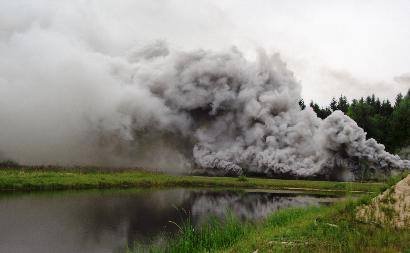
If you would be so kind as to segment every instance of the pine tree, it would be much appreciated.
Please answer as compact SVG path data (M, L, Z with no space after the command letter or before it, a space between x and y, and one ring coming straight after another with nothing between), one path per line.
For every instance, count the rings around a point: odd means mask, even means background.
M303 110L307 107L306 106L303 99L302 98L299 102L299 107L300 105L301 110Z
M387 99L382 102L380 110L380 114L383 116L390 116L393 111L393 108L389 100Z
M381 103L379 98L377 98L374 104L374 109L376 114L380 114L381 110Z
M396 96L394 108L397 108L402 100L403 100L403 95L400 93Z
M338 109L337 106L337 102L335 98L333 97L331 102L330 103L330 108L333 112L334 111Z
M410 97L405 99L401 99L401 101L394 110L391 116L390 134L391 142L393 145L395 151L403 147L410 145Z
M337 106L337 109L343 112L343 113L347 113L349 106L349 105L348 101L346 97L341 95L339 98Z

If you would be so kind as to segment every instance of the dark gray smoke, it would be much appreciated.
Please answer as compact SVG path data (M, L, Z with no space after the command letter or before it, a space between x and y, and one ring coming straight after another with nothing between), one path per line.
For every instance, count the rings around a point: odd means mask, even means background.
M193 170L203 173L222 175L240 175L244 172L269 176L352 178L366 168L374 171L389 172L392 168L400 169L405 167L407 162L384 151L384 146L376 143L373 139L366 140L366 134L356 123L338 110L324 120L320 120L310 108L300 110L299 105L301 86L277 54L271 55L261 51L255 61L247 60L237 48L224 52L215 52L200 50L186 52L169 49L165 43L159 42L131 52L125 57L116 57L89 51L87 47L76 45L76 50L70 50L74 46L56 36L47 39L48 35L35 30L41 47L16 36L0 43L0 51L4 57L0 64L0 90L3 99L0 103L0 152L6 157L27 163L91 164L140 166L178 170ZM54 57L52 50L61 57ZM65 54L58 50L69 50ZM48 52L44 55L40 49Z
M192 52L171 52L157 43L155 46L136 53L132 57L135 70L131 83L140 87L145 87L149 92L161 105L158 110L165 113L158 118L152 117L145 127L155 125L156 131L170 131L180 136L180 141L190 143L192 148L193 162L200 168L210 173L230 175L241 175L244 170L269 176L281 175L305 177L328 175L345 178L358 173L364 165L373 170L382 170L386 172L393 168L404 168L404 163L398 156L394 156L384 151L384 146L376 143L373 139L367 140L364 131L352 120L339 111L335 112L324 121L317 118L311 109L300 110L298 104L301 86L277 55L269 55L261 51L256 62L247 61L238 50L234 49L228 52L216 53L199 50ZM135 123L140 118L135 115Z

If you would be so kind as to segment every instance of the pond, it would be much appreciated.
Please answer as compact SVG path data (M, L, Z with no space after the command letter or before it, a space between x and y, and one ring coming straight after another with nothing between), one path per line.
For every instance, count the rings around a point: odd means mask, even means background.
M180 224L188 219L194 224L199 226L211 216L223 218L228 210L243 220L257 221L281 208L320 205L328 205L338 200L340 197L325 195L316 195L293 192L274 192L259 190L221 190L199 189L165 189L159 190L98 190L45 193L7 194L0 195L0 252L17 253L40 253L55 252L64 253L123 252L126 247L132 245L136 241L142 244L158 243L165 240L166 236L177 232L178 228L173 222Z

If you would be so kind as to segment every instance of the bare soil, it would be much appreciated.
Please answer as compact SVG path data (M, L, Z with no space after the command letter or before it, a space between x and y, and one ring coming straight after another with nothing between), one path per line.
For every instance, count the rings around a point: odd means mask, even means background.
M359 207L357 214L357 218L362 221L368 223L376 223L385 226L392 226L398 228L410 228L410 174L408 176L372 200L368 205Z

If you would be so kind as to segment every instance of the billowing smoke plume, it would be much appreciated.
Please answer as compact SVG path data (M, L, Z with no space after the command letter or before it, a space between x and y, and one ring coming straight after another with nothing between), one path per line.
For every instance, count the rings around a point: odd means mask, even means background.
M55 58L48 52L44 55L31 45L37 41L28 42L16 36L1 44L2 61L0 65L0 89L2 96L0 104L0 150L4 156L28 163L115 164L153 167L193 169L200 172L222 175L240 175L244 172L272 176L314 177L318 176L349 177L361 172L364 167L387 172L393 168L402 168L408 163L384 151L384 146L371 139L367 141L365 132L352 120L338 110L322 122L310 108L301 111L299 105L301 86L277 54L269 55L261 51L255 61L248 60L236 49L218 53L201 50L185 52L170 49L162 41L131 52L127 57L110 57L101 53L77 50L65 53L63 58Z
M171 52L160 43L136 53L130 58L135 66L134 76L130 82L139 87L144 87L158 102L158 110L163 115L151 115L150 121L140 122L138 114L134 114L135 110L130 111L136 126L131 125L130 129L149 129L149 131L171 132L191 150L195 165L211 174L240 175L244 170L269 176L282 175L306 177L324 175L332 175L339 177L363 169L363 163L372 169L402 168L405 164L399 158L384 151L384 146L376 143L373 139L367 140L364 132L351 119L339 112L335 112L324 121L317 118L311 109L301 111L298 104L301 86L277 55L271 55L261 52L256 62L246 60L238 50L234 49L228 52L218 53L204 51L186 52Z
M302 87L278 56L260 52L256 61L249 61L237 48L222 53L200 50L186 52L170 49L163 41L128 51L129 45L136 37L126 35L127 26L117 34L118 29L123 27L96 5L81 2L53 3L45 1L32 5L17 1L2 1L0 12L0 159L12 159L25 164L52 164L69 165L80 164L114 166L137 166L223 175L239 175L245 172L270 176L314 177L327 176L338 178L352 177L366 169L384 171L394 168L403 168L406 164L398 158L385 152L384 147L373 140L366 140L365 133L350 119L337 111L323 121L317 118L310 108L300 111L298 104Z

